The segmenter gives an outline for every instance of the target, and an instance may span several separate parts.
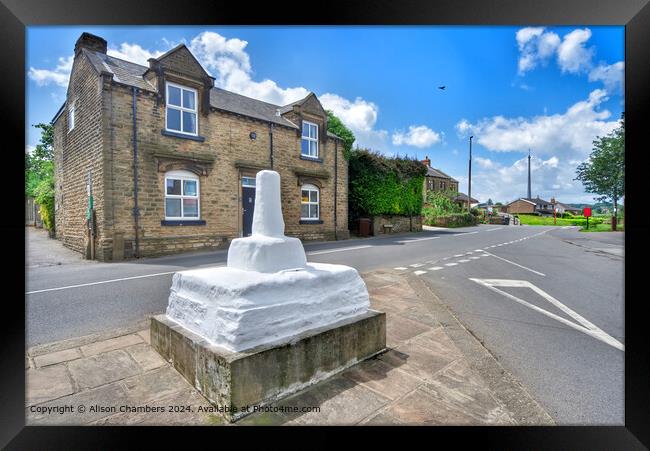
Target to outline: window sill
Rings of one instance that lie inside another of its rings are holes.
[[[206,221],[204,220],[161,220],[161,226],[199,226],[206,225]]]
[[[162,131],[161,129],[161,134],[165,136],[187,139],[200,142],[204,142],[205,138],[201,136],[188,135],[171,131],[163,129]]]
[[[308,220],[302,220],[302,218],[299,222],[299,224],[323,224],[323,220],[318,220],[314,219]]]
[[[309,157],[301,154],[300,157],[300,159],[308,161],[311,161],[320,163],[324,162],[322,158],[314,157]]]

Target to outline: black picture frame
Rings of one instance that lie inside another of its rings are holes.
[[[517,449],[641,449],[650,446],[650,363],[644,306],[648,298],[645,288],[645,255],[650,247],[644,188],[649,151],[644,146],[649,101],[650,59],[650,7],[647,0],[504,0],[482,1],[368,0],[352,2],[334,1],[314,3],[311,8],[300,8],[297,3],[269,2],[254,4],[200,0],[189,2],[65,0],[0,0],[0,57],[2,72],[0,87],[0,123],[3,129],[5,166],[12,180],[8,211],[22,211],[24,203],[18,191],[23,185],[19,149],[24,149],[25,123],[25,28],[34,25],[200,25],[378,25],[625,25],[626,188],[625,291],[628,295],[625,305],[625,427],[576,426],[539,427],[425,428],[357,428],[374,437],[392,436],[401,442],[407,435],[412,446],[438,445],[445,439],[461,445],[472,439],[482,448]],[[24,382],[25,321],[24,284],[10,282],[22,280],[20,262],[24,261],[24,227],[19,216],[7,214],[2,224],[6,260],[4,302],[9,308],[3,322],[0,355],[2,382],[0,386],[0,445],[9,449],[114,449],[118,446],[128,448],[135,435],[146,435],[146,444],[165,443],[188,433],[207,440],[214,446],[241,446],[256,437],[264,442],[273,442],[274,429],[257,430],[249,435],[246,428],[224,428],[239,435],[243,441],[228,445],[210,428],[185,428],[47,427],[25,426]],[[331,437],[331,429],[299,428],[304,438],[277,441],[277,445],[306,447],[310,444],[338,444]],[[295,428],[285,428],[283,432],[295,437]],[[205,446],[192,441],[184,446]],[[413,434],[422,434],[418,445]]]

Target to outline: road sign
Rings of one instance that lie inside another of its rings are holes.
[[[585,207],[583,210],[583,216],[586,217],[590,217],[592,216],[591,212],[591,208],[589,207]]]

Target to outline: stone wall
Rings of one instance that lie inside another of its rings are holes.
[[[382,226],[387,225],[393,225],[393,226],[388,233],[402,233],[411,231],[416,232],[422,231],[422,216],[412,216],[390,215],[377,215],[372,218],[372,234],[376,236],[387,233],[387,230]]]
[[[68,88],[66,107],[54,123],[55,204],[55,218],[56,236],[66,246],[78,252],[85,252],[87,237],[85,223],[86,211],[88,206],[87,185],[88,170],[92,170],[94,205],[98,225],[104,222],[104,194],[103,190],[104,166],[102,160],[103,145],[102,136],[102,79],[89,62],[85,56],[77,56],[74,61]],[[68,131],[68,110],[74,101],[75,107],[75,127]],[[99,240],[104,238],[103,230],[100,226],[97,230]],[[98,259],[103,259],[103,255],[98,255]]]
[[[449,179],[432,176],[425,176],[425,191],[443,191],[445,190],[458,191],[458,182],[452,181]],[[443,190],[441,187],[441,182],[445,182],[445,187]]]

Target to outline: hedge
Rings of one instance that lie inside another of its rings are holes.
[[[426,168],[422,163],[415,159],[395,157],[389,158],[367,149],[355,149],[350,152],[349,167],[349,206],[351,219],[363,215],[420,215],[423,203],[423,187]]]

